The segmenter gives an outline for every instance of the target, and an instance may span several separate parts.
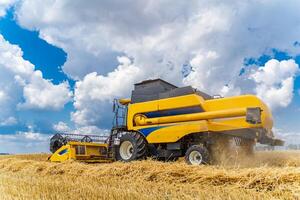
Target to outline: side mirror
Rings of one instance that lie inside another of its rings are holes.
[[[113,102],[113,112],[117,111],[116,110],[116,98]]]

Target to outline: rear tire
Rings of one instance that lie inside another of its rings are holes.
[[[120,144],[116,149],[116,159],[120,161],[127,162],[133,161],[134,160],[138,160],[145,159],[147,154],[147,144],[143,136],[136,132],[130,132],[121,136],[120,140]]]
[[[186,163],[190,165],[194,165],[209,164],[210,159],[209,158],[209,152],[206,147],[198,145],[194,145],[190,147],[189,147],[187,151],[186,150],[185,159]]]

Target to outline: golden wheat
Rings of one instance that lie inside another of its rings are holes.
[[[47,155],[27,155],[5,156],[0,156],[0,199],[72,199],[300,199],[300,153],[296,152],[262,152],[254,155],[254,157],[243,159],[240,158],[230,162],[228,161],[219,165],[209,166],[188,166],[182,161],[171,163],[164,163],[151,160],[126,163],[117,162],[108,164],[88,164],[76,162],[56,163],[51,163],[47,161]]]

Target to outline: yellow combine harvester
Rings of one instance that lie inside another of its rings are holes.
[[[151,157],[166,161],[171,160],[175,160],[180,157],[185,157],[186,163],[196,165],[208,163],[212,160],[214,150],[213,146],[221,142],[235,141],[235,145],[244,146],[247,151],[251,152],[256,142],[263,144],[268,144],[274,146],[279,145],[283,145],[283,141],[274,138],[272,131],[273,122],[271,113],[266,105],[258,98],[252,95],[244,95],[225,98],[218,97],[214,98],[189,86],[180,88],[160,79],[140,82],[136,84],[130,99],[114,100],[114,110],[115,115],[114,125],[109,136],[57,134],[51,138],[50,149],[53,153],[49,160],[54,161],[62,161],[71,159],[89,162],[102,161],[113,161],[118,160],[126,162]]]

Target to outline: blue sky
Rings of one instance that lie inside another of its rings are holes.
[[[268,2],[260,1],[251,1],[243,4],[238,2],[233,3],[213,1],[203,2],[179,2],[170,4],[169,0],[142,4],[115,0],[104,3],[93,1],[88,2],[65,0],[57,2],[48,0],[32,2],[28,0],[12,0],[0,5],[0,33],[3,38],[0,53],[0,78],[7,82],[0,84],[0,142],[0,151],[21,152],[48,151],[47,141],[50,135],[58,131],[93,133],[97,133],[110,128],[112,120],[111,102],[114,98],[129,97],[133,84],[142,80],[152,78],[162,78],[179,86],[191,85],[210,94],[220,94],[227,96],[249,93],[258,95],[272,108],[276,134],[291,141],[300,141],[299,123],[300,105],[300,78],[299,74],[300,54],[300,24],[296,19],[300,17],[298,10],[300,4],[293,0],[283,3],[279,1]],[[11,57],[7,61],[7,52]],[[127,6],[120,12],[120,8]]]
[[[300,129],[300,126],[298,122],[299,121],[300,107],[300,93],[295,92],[295,95],[290,105],[284,109],[280,109],[273,113],[274,120],[277,127],[280,127],[287,132],[292,131],[292,132],[298,129]],[[245,61],[245,67],[241,69],[243,69],[250,65],[255,64],[261,66],[265,65],[265,63],[271,59],[276,59],[280,61],[290,59],[295,59],[296,63],[300,65],[300,56],[298,55],[292,56],[290,55],[286,52],[280,50],[274,49],[272,49],[272,53],[270,54],[264,54],[256,58],[246,58]],[[299,90],[300,88],[300,76],[295,77],[294,87],[295,91]],[[300,54],[300,50],[299,48],[299,52]]]
[[[10,9],[5,16],[0,21],[0,32],[6,40],[13,44],[17,45],[23,50],[23,58],[35,65],[35,69],[41,70],[44,78],[48,79],[52,82],[56,84],[64,81],[68,81],[74,87],[74,81],[68,78],[67,75],[62,72],[61,67],[66,61],[67,54],[60,48],[54,46],[39,38],[39,33],[36,31],[31,31],[24,29],[18,25],[14,19],[13,9]],[[20,118],[20,123],[15,126],[0,127],[0,133],[13,134],[19,131],[28,131],[28,125],[34,126],[37,131],[50,134],[53,133],[53,122],[65,121],[69,123],[69,113],[74,109],[72,103],[68,103],[62,111],[56,112],[35,110],[21,111],[17,113],[18,118]]]

